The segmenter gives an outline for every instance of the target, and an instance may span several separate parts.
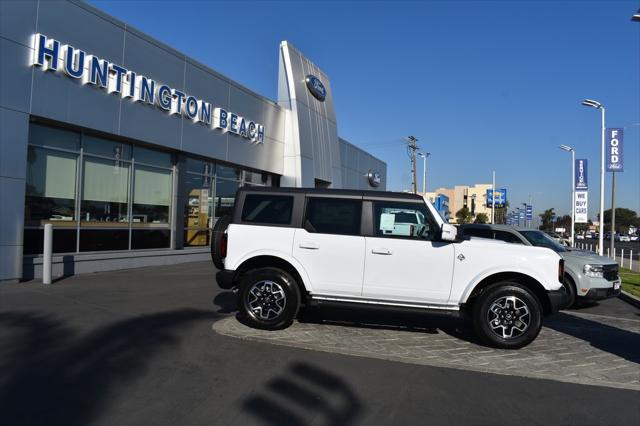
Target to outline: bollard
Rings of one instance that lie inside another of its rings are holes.
[[[629,261],[629,269],[633,270],[632,261],[633,250],[630,250]]]
[[[607,248],[607,257],[610,257],[610,248]]]
[[[624,249],[621,249],[621,259],[620,266],[623,267],[624,267]]]
[[[44,229],[44,236],[43,259],[42,280],[43,284],[51,284],[52,255],[52,244],[53,224],[45,224]]]

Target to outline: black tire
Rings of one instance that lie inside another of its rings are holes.
[[[211,254],[212,260],[216,268],[220,269],[224,269],[223,257],[219,251],[220,244],[225,235],[226,230],[231,220],[231,216],[223,216],[217,221],[212,232],[211,247]]]
[[[478,336],[487,344],[494,347],[506,349],[517,349],[526,346],[536,338],[541,329],[543,312],[541,304],[535,294],[525,287],[515,282],[500,282],[487,287],[479,296],[474,305],[473,314],[473,326]]]
[[[565,288],[567,295],[567,303],[563,309],[569,309],[574,306],[576,306],[576,294],[577,290],[573,280],[568,274],[564,274],[563,287]]]
[[[295,280],[289,273],[277,268],[261,268],[250,271],[243,275],[240,281],[238,296],[239,315],[242,321],[253,328],[272,330],[282,329],[288,327],[296,316],[299,310],[301,297],[299,288]]]

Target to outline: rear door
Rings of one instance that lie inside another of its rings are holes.
[[[454,248],[452,243],[435,241],[439,231],[437,223],[422,202],[389,201],[373,201],[372,207],[373,236],[366,236],[365,265],[363,296],[369,299],[438,305],[447,304],[450,294],[454,260]],[[407,228],[405,221],[412,215],[417,218],[416,223],[421,225]]]
[[[361,296],[364,265],[364,253],[365,241],[361,233],[362,199],[314,196],[307,199],[303,224],[303,229],[296,229],[292,250],[294,258],[302,264],[308,275],[315,295],[357,297]]]

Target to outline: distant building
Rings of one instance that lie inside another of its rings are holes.
[[[428,193],[422,194],[424,199],[434,205],[435,208],[446,221],[450,221],[451,213],[449,207],[449,197],[444,194],[437,194],[433,192],[426,192]]]
[[[465,185],[457,185],[452,188],[439,188],[434,191],[423,194],[424,198],[436,205],[438,196],[446,197],[448,214],[446,216],[450,223],[457,223],[455,213],[466,206],[474,216],[480,213],[486,214],[490,223],[492,219],[492,212],[491,205],[487,206],[487,201],[486,196],[487,190],[492,188],[492,184],[476,184],[471,186]]]

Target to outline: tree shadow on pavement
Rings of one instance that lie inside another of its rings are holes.
[[[598,322],[578,317],[560,312],[545,321],[544,325],[549,328],[564,334],[570,335],[589,343],[594,347],[604,351],[636,363],[640,363],[640,334],[614,327]]]
[[[104,327],[85,335],[80,335],[52,316],[34,313],[10,312],[0,314],[0,326],[3,330],[0,357],[0,394],[2,423],[9,425],[27,424],[66,425],[87,424],[128,384],[144,374],[151,359],[167,348],[180,345],[180,332],[197,321],[217,319],[217,315],[209,311],[190,309],[182,309],[130,318]]]
[[[309,424],[345,425],[354,424],[363,413],[363,404],[355,393],[347,383],[335,374],[305,362],[297,362],[290,365],[287,372],[271,379],[267,382],[263,391],[255,394],[244,400],[242,404],[244,410],[259,420],[260,424],[277,425],[289,425],[293,426]]]

